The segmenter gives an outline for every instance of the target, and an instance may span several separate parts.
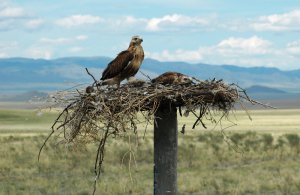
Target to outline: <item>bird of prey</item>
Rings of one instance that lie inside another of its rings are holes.
[[[192,83],[192,78],[186,75],[176,72],[166,72],[156,78],[151,80],[152,83],[159,83],[164,85],[169,84],[187,84]]]
[[[100,84],[102,85],[113,85],[117,84],[118,87],[122,81],[126,79],[130,81],[134,80],[134,76],[138,71],[143,61],[144,57],[144,53],[143,48],[141,44],[143,41],[142,37],[137,36],[133,36],[129,45],[128,49],[119,53],[116,58],[109,63],[104,71],[103,71],[101,79],[100,80],[104,81]]]

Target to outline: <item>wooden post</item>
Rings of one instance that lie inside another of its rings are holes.
[[[154,195],[177,195],[177,132],[177,112],[176,107],[167,105],[168,106],[160,106],[155,115],[156,121],[154,124]]]

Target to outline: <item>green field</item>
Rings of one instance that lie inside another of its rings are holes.
[[[253,119],[251,122],[244,111],[237,111],[230,115],[229,121],[222,122],[222,127],[225,128],[235,123],[236,125],[225,130],[226,137],[222,134],[220,125],[213,129],[214,125],[208,125],[208,129],[204,130],[201,126],[191,129],[195,118],[179,118],[179,127],[186,123],[186,134],[179,134],[178,184],[179,194],[300,194],[300,122],[299,118],[300,110],[261,110],[249,111]],[[57,143],[57,140],[51,139],[43,152],[39,164],[37,160],[38,150],[43,142],[57,113],[53,111],[41,113],[29,110],[0,110],[0,194],[91,194],[93,188],[94,174],[93,170],[96,148],[94,144],[69,146]],[[153,194],[153,134],[152,129],[150,125],[145,138],[143,138],[144,128],[140,127],[138,135],[129,134],[120,138],[110,139],[107,146],[102,175],[97,187],[97,194]]]

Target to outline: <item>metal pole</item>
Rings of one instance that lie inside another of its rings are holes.
[[[177,114],[176,107],[167,105],[166,106],[162,106],[157,110],[155,114],[154,133],[154,195],[176,195],[177,193],[177,139]]]

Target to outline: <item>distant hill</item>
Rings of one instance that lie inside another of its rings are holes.
[[[220,65],[198,64],[191,64],[183,62],[159,62],[155,60],[149,59],[143,64],[143,68],[152,72],[157,72],[161,73],[168,70],[173,70],[181,72],[189,75],[194,76],[200,79],[210,79],[214,78],[218,79],[222,79],[230,83],[236,83],[245,88],[250,87],[255,85],[259,85],[268,87],[272,88],[281,89],[285,91],[296,92],[300,92],[300,83],[295,83],[300,81],[300,70],[287,71],[283,71],[276,68],[259,67],[247,68],[237,66],[229,65]]]
[[[98,80],[101,73],[111,59],[106,57],[69,57],[50,60],[39,59],[17,58],[0,59],[0,93],[2,96],[6,94],[12,94],[30,91],[49,91],[68,88],[77,84],[87,84],[92,82],[91,76],[87,75],[84,68],[87,67]],[[249,87],[254,86],[263,86],[289,92],[300,92],[300,70],[284,71],[274,68],[259,67],[251,68],[246,68],[230,65],[226,65],[192,64],[184,62],[162,62],[151,59],[145,59],[141,69],[142,72],[152,77],[154,77],[166,71],[176,71],[205,80],[214,78],[218,79],[222,79],[230,83],[234,82],[244,88],[249,88],[249,90],[254,90]],[[266,88],[256,89],[255,90],[267,90]],[[143,77],[140,73],[138,77]]]
[[[288,93],[282,90],[272,88],[258,85],[253,85],[255,86],[252,86],[248,88],[246,88],[246,91],[249,93],[264,93],[279,94],[284,94]]]
[[[256,85],[245,89],[248,95],[252,98],[259,100],[289,100],[290,103],[290,100],[300,100],[300,93],[292,93],[288,92],[278,89],[262,86]]]
[[[3,102],[25,102],[41,98],[45,98],[49,95],[48,94],[44,92],[34,91],[29,91],[27,92],[14,94],[2,95],[0,97],[0,101]]]

